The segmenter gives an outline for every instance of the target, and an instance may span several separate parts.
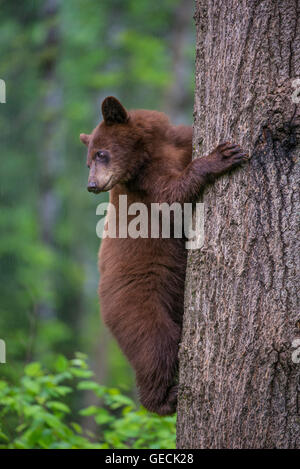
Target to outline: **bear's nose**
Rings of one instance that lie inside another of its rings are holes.
[[[87,190],[90,192],[94,192],[95,193],[99,192],[99,188],[96,182],[92,181],[90,182],[88,182]]]

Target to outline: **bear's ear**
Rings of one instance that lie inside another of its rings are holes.
[[[81,132],[80,137],[81,142],[87,146],[89,145],[90,138],[91,136],[87,134],[82,133]]]
[[[105,98],[102,104],[102,112],[104,121],[106,125],[123,124],[127,122],[129,118],[127,111],[117,99],[111,96]]]

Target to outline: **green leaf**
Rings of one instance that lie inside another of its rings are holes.
[[[82,427],[79,424],[75,422],[71,422],[70,424],[78,434],[81,434],[83,430],[82,431]]]
[[[38,382],[33,380],[27,376],[26,376],[22,379],[22,383],[25,388],[33,394],[39,394],[40,390],[40,386]]]
[[[116,419],[105,409],[99,409],[97,414],[95,418],[96,423],[100,425],[107,424],[105,423],[111,422]]]
[[[4,440],[8,442],[9,440],[9,439],[1,430],[0,432],[0,437],[3,441]]]
[[[88,370],[81,369],[73,367],[71,368],[70,369],[71,373],[76,377],[83,378],[89,378],[95,374],[92,371]]]
[[[51,401],[47,402],[47,407],[50,409],[60,411],[64,413],[70,413],[71,411],[69,407],[65,404],[61,402],[57,401]]]
[[[88,407],[79,411],[80,415],[85,416],[89,416],[97,414],[99,410],[99,408],[95,406],[90,406]]]
[[[31,363],[26,366],[24,371],[26,376],[33,377],[37,377],[42,375],[41,367],[40,363],[36,362],[32,362],[34,363]]]
[[[60,373],[61,373],[67,370],[69,362],[63,355],[59,355],[55,362],[55,370]]]
[[[78,383],[77,388],[77,389],[82,390],[88,390],[99,391],[103,391],[104,388],[97,383],[93,381],[82,381]]]

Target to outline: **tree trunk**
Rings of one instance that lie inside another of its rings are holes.
[[[58,136],[61,123],[60,117],[62,102],[62,92],[57,75],[58,58],[60,42],[60,32],[58,24],[58,13],[60,0],[44,0],[42,7],[42,16],[46,33],[45,40],[43,44],[43,54],[40,61],[40,73],[45,85],[45,92],[43,98],[44,125],[43,128],[43,147],[39,154],[41,166],[40,175],[40,192],[39,196],[40,202],[40,223],[41,237],[44,243],[52,247],[54,243],[54,231],[58,214],[58,203],[54,188],[59,166],[59,151]]]
[[[39,160],[39,186],[38,209],[38,217],[41,242],[50,249],[54,249],[54,232],[58,214],[58,203],[54,188],[56,179],[59,159],[58,141],[59,119],[61,104],[61,90],[57,78],[57,71],[58,55],[60,40],[60,33],[57,22],[58,9],[60,0],[44,0],[41,5],[40,15],[46,32],[44,41],[42,45],[44,52],[40,55],[39,70],[40,76],[44,84],[44,92],[41,101],[41,105],[43,110],[42,115],[44,119],[42,128],[42,133],[38,156]],[[55,317],[56,313],[52,304],[46,300],[40,300],[34,307],[30,317],[30,326],[26,362],[33,360],[35,344],[37,336],[37,328],[39,318],[43,320]],[[44,276],[44,281],[49,290],[53,290],[54,281],[50,272],[46,272]]]
[[[300,76],[299,1],[279,1],[228,0],[225,7],[222,1],[197,0],[195,17],[197,29],[194,157],[206,154],[221,141],[231,140],[248,150],[252,157],[249,165],[221,178],[204,192],[205,216],[205,242],[200,250],[190,252],[187,269],[184,324],[180,355],[179,398],[177,431],[179,448],[300,448],[300,364],[294,349],[300,343],[299,284],[299,179],[300,115],[293,80]]]
[[[189,104],[190,98],[190,94],[188,84],[190,73],[190,69],[186,54],[186,50],[189,46],[189,42],[194,40],[191,28],[192,15],[194,2],[191,0],[180,0],[175,9],[172,24],[169,48],[172,62],[171,69],[171,73],[172,79],[165,93],[164,106],[164,110],[174,124],[182,124],[186,119],[186,109]]]

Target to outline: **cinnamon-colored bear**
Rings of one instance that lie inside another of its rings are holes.
[[[178,349],[181,333],[186,262],[185,238],[158,238],[107,237],[102,240],[99,256],[100,277],[99,294],[103,318],[135,370],[141,403],[149,410],[164,415],[175,413],[177,398],[176,380],[178,364]],[[110,190],[110,202],[115,206],[118,217],[119,195],[127,195],[127,206],[135,202],[143,202],[150,210],[150,203],[195,202],[204,186],[218,176],[246,161],[248,157],[239,146],[227,142],[220,145],[209,155],[192,161],[192,127],[172,126],[165,114],[156,111],[136,110],[128,112],[116,98],[107,96],[102,105],[103,120],[90,135],[80,134],[81,141],[88,147],[87,164],[89,168],[88,191],[96,193]]]

